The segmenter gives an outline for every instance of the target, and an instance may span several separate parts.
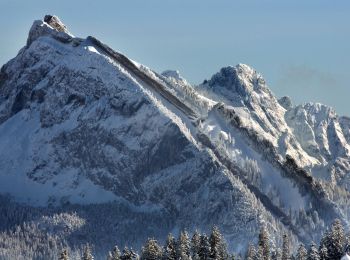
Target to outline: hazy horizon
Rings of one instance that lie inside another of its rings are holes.
[[[289,95],[296,105],[302,102],[319,102],[334,107],[339,115],[350,115],[348,101],[350,90],[347,80],[347,75],[350,64],[349,54],[350,38],[349,18],[350,2],[344,1],[331,2],[327,1],[251,1],[187,1],[167,2],[155,0],[145,2],[137,1],[107,1],[103,2],[73,1],[48,2],[40,0],[33,2],[14,0],[0,0],[1,39],[0,44],[0,66],[16,55],[20,48],[25,45],[27,34],[34,19],[42,19],[44,15],[49,13],[59,16],[73,34],[80,37],[94,35],[114,48],[123,52],[131,58],[140,62],[159,72],[168,69],[178,70],[190,83],[197,84],[210,77],[222,67],[239,63],[248,64],[262,74],[273,92],[278,96]]]

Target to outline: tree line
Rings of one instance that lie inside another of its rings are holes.
[[[155,238],[149,238],[142,247],[140,254],[139,254],[131,248],[126,247],[121,251],[117,245],[107,254],[107,260],[214,260],[244,259],[249,260],[340,260],[342,256],[346,254],[349,248],[350,236],[345,234],[341,221],[337,219],[333,223],[331,227],[324,234],[319,244],[313,242],[307,247],[301,243],[297,248],[296,252],[293,254],[288,235],[284,233],[281,247],[272,247],[270,241],[269,234],[266,228],[262,227],[259,233],[256,245],[250,242],[245,255],[230,253],[225,240],[217,227],[214,226],[209,236],[195,231],[191,238],[186,231],[182,231],[177,239],[170,233],[163,246]],[[92,249],[89,245],[85,245],[81,259],[86,260],[94,260]],[[59,256],[59,260],[69,260],[68,250],[64,249]]]

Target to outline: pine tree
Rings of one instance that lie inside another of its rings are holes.
[[[282,250],[282,259],[285,260],[289,260],[291,257],[290,251],[290,247],[289,238],[287,234],[286,233],[283,235]]]
[[[120,250],[119,250],[118,246],[115,246],[111,252],[109,252],[108,256],[108,260],[120,260],[121,258]]]
[[[137,259],[138,257],[136,253],[131,249],[128,249],[128,247],[125,247],[123,250],[122,255],[120,257],[121,260],[130,260]]]
[[[192,254],[192,260],[200,260],[200,258],[198,254],[196,252],[193,256]]]
[[[345,242],[344,251],[344,255],[346,252],[349,256],[350,252],[350,233],[347,233],[345,236]]]
[[[228,257],[227,247],[226,243],[223,238],[219,230],[216,226],[214,226],[211,233],[209,240],[210,244],[210,257],[213,259],[221,260],[222,259],[227,259]]]
[[[208,237],[204,234],[200,236],[200,246],[199,250],[198,255],[199,256],[201,260],[205,260],[210,259],[210,246]]]
[[[336,219],[333,223],[331,229],[327,231],[324,235],[321,240],[320,247],[321,248],[325,247],[327,250],[328,259],[339,259],[343,256],[345,243],[345,239],[344,230],[340,220]]]
[[[69,258],[67,249],[64,249],[60,254],[59,260],[68,260]]]
[[[246,257],[247,260],[255,260],[256,255],[256,251],[254,245],[251,243],[249,243],[247,252]]]
[[[87,244],[84,248],[83,257],[82,255],[82,260],[94,260],[94,258],[91,251],[91,247],[88,245]]]
[[[327,247],[328,257],[331,259],[339,259],[343,256],[344,250],[345,240],[344,229],[339,219],[336,219],[333,224],[331,229]]]
[[[329,259],[328,256],[327,248],[325,246],[324,244],[323,247],[322,245],[319,251],[319,254],[320,260],[327,260]]]
[[[158,243],[155,239],[148,239],[145,245],[142,249],[141,256],[141,260],[157,260],[161,259],[162,255],[162,250]]]
[[[171,235],[173,234],[169,234],[167,238],[167,240],[164,246],[163,253],[163,259],[166,260],[176,260],[177,258],[176,249],[176,245],[175,238]]]
[[[308,254],[308,258],[306,259],[311,260],[320,260],[320,258],[318,250],[316,244],[312,242],[310,246],[310,247]]]
[[[258,246],[262,248],[262,254],[263,260],[269,260],[270,258],[270,253],[269,236],[267,230],[265,226],[263,226],[260,231],[259,236]]]
[[[190,259],[191,257],[190,249],[191,249],[189,237],[187,232],[185,231],[183,232],[181,232],[178,240],[177,247],[177,255],[179,259],[186,260]]]
[[[264,258],[264,250],[262,246],[258,246],[258,250],[257,248],[255,259],[258,260],[263,260]]]
[[[199,232],[196,230],[193,235],[191,241],[191,246],[192,260],[197,259],[199,258],[200,244],[200,240],[201,240]]]
[[[274,260],[282,260],[282,250],[280,248],[276,248],[274,252],[272,254],[271,259]]]
[[[297,251],[296,260],[307,260],[307,251],[304,246],[303,244],[300,244],[298,249]]]

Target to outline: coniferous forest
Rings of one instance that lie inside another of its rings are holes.
[[[196,231],[190,236],[187,231],[182,231],[177,239],[169,232],[164,244],[159,243],[156,239],[150,238],[146,241],[139,252],[127,247],[120,249],[117,244],[107,255],[106,260],[134,260],[138,259],[145,260],[154,260],[158,259],[167,260],[187,260],[191,259],[196,260],[206,260],[213,259],[217,260],[230,259],[263,260],[331,260],[341,259],[348,251],[350,244],[350,234],[346,234],[340,220],[336,219],[328,230],[324,234],[319,244],[313,242],[308,245],[300,244],[293,251],[287,234],[283,234],[283,241],[281,247],[273,247],[269,241],[269,235],[266,228],[262,227],[257,239],[257,243],[250,243],[245,254],[238,254],[230,251],[227,247],[225,240],[217,227],[213,227],[210,235]],[[93,248],[87,244],[82,251],[81,260],[94,260],[94,255]],[[59,256],[59,260],[66,260],[70,259],[68,250],[64,249]]]

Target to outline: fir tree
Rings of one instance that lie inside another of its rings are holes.
[[[69,258],[67,249],[64,249],[60,254],[59,260],[68,260]]]
[[[251,243],[249,243],[247,252],[246,257],[247,260],[255,260],[256,255],[256,251],[254,245]]]
[[[88,245],[87,244],[84,248],[83,257],[82,255],[82,260],[94,260],[94,258],[91,251],[91,247]]]
[[[191,256],[190,249],[191,249],[189,237],[187,232],[185,231],[183,232],[181,232],[178,240],[177,247],[177,255],[179,259],[186,260],[191,258]]]
[[[200,236],[200,246],[199,250],[198,255],[201,260],[205,260],[210,259],[210,246],[208,237],[204,234]]]
[[[131,249],[128,249],[128,247],[125,247],[123,250],[122,255],[120,257],[121,260],[132,260],[137,258],[137,254]]]
[[[120,260],[121,258],[120,250],[119,250],[118,246],[115,246],[111,252],[109,252],[108,256],[108,260]]]
[[[324,245],[320,247],[319,254],[320,260],[326,260],[330,259],[328,257],[327,247],[326,249],[325,245]]]
[[[264,250],[262,246],[258,246],[258,250],[257,248],[255,259],[258,260],[263,260],[264,258]]]
[[[320,258],[318,250],[316,244],[312,242],[310,246],[310,247],[308,254],[308,258],[306,259],[311,260],[320,260]]]
[[[307,251],[304,246],[303,244],[300,244],[298,249],[297,252],[296,256],[296,260],[307,260]]]
[[[328,259],[339,259],[343,256],[345,243],[345,239],[344,230],[340,220],[336,219],[333,223],[331,229],[327,231],[324,235],[321,240],[320,247],[321,248],[325,247],[327,250]]]
[[[276,248],[274,252],[272,253],[271,258],[273,260],[282,260],[282,250],[280,248]]]
[[[191,241],[191,247],[192,259],[196,259],[199,258],[200,244],[200,235],[198,231],[196,230],[193,235]]]
[[[214,226],[211,233],[209,240],[210,244],[210,257],[213,259],[221,260],[222,259],[227,259],[228,256],[226,243],[223,238],[219,230],[216,226]]]
[[[345,236],[345,242],[344,251],[344,255],[346,252],[349,256],[350,250],[350,233],[347,233]]]
[[[339,259],[343,256],[344,250],[345,240],[344,229],[339,219],[336,219],[333,224],[331,229],[330,236],[328,240],[328,245],[326,245],[327,247],[328,257],[331,259]]]
[[[263,260],[269,260],[270,258],[270,253],[269,236],[266,227],[264,227],[266,226],[262,227],[260,231],[259,236],[258,246],[262,248],[262,254]]]
[[[141,256],[141,260],[157,260],[161,259],[162,255],[162,250],[155,239],[148,239],[145,245],[142,249]]]
[[[283,235],[282,250],[282,258],[283,260],[287,260],[291,259],[290,252],[290,247],[289,238],[287,234],[286,233]]]
[[[169,234],[167,238],[166,242],[164,246],[163,253],[163,259],[166,260],[175,260],[177,259],[176,250],[176,245],[175,238],[171,235],[173,234]]]

